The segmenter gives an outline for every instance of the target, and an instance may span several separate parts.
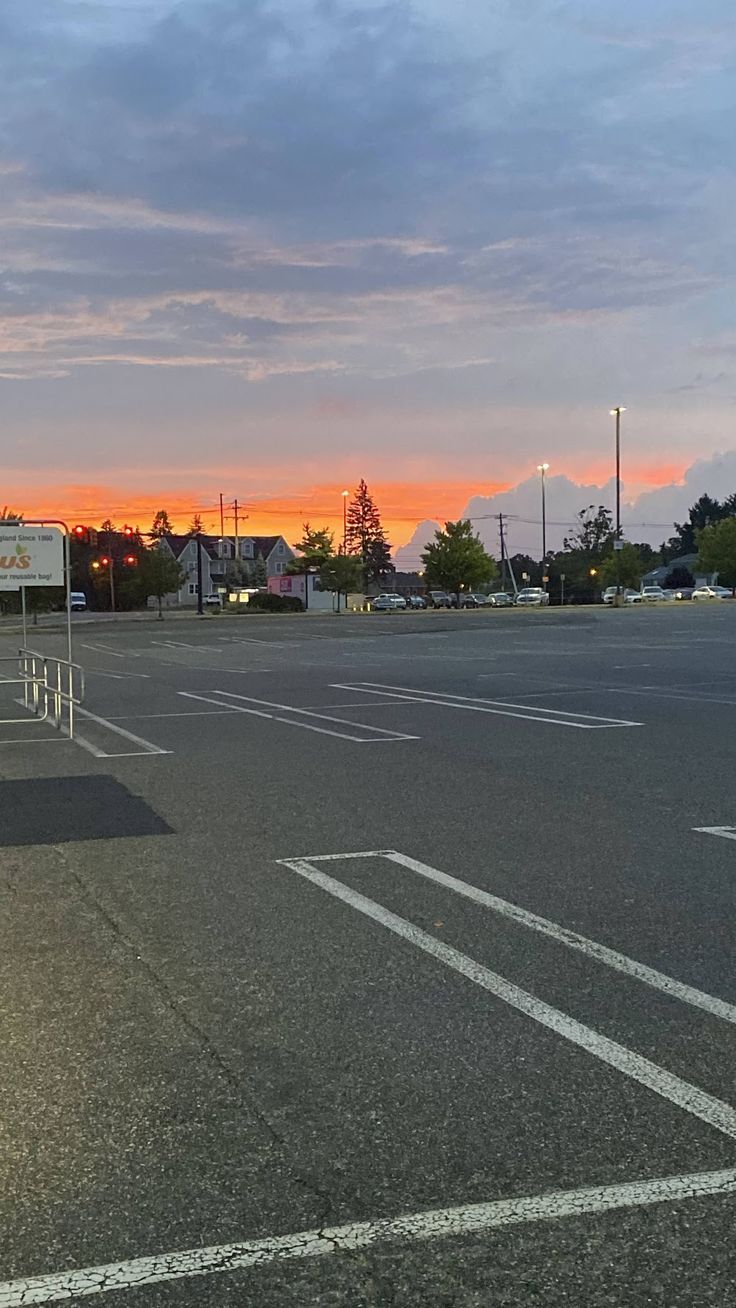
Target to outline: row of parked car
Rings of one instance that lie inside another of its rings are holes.
[[[655,586],[644,586],[640,591],[629,589],[624,590],[624,600],[628,604],[691,600],[700,601],[729,599],[733,597],[733,589],[716,585],[703,585],[696,587],[685,587],[674,590]],[[603,591],[603,603],[610,605],[614,603],[617,589],[614,585]]]
[[[465,609],[486,607],[541,606],[549,603],[549,595],[541,588],[529,588],[521,589],[515,596],[507,592],[496,592],[488,595],[474,592],[462,592],[459,597],[448,592],[432,590],[425,595],[411,595],[407,597],[394,593],[383,593],[369,600],[371,609],[377,611],[436,608],[461,608]]]

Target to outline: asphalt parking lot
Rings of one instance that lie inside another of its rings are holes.
[[[314,1305],[529,1308],[736,1305],[732,1245],[736,1200],[736,986],[734,982],[736,603],[611,611],[477,612],[76,624],[75,647],[88,687],[74,742],[21,713],[13,686],[0,687],[0,1084],[0,1308],[65,1300],[132,1308],[309,1308]],[[62,636],[39,627],[32,642],[61,654]],[[11,658],[19,639],[0,633],[0,654]]]

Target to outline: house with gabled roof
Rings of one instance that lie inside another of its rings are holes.
[[[284,575],[290,562],[297,556],[282,535],[257,536],[223,537],[202,534],[202,590],[205,598],[227,584],[227,565],[238,558],[248,571],[261,558],[265,564],[266,582],[271,578]],[[198,569],[196,537],[171,533],[161,537],[161,545],[168,550],[182,568],[184,579],[179,590],[164,598],[164,604],[169,607],[195,606],[197,602],[197,577]]]

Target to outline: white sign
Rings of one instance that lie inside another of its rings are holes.
[[[626,542],[620,538],[614,539],[613,545],[614,551],[622,551]]]
[[[61,530],[55,527],[43,528],[15,526],[0,526],[0,591],[18,591],[22,586],[64,586],[64,560],[63,537]]]

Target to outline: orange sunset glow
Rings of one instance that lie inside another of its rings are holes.
[[[81,484],[24,490],[18,487],[4,497],[21,505],[27,518],[60,518],[70,524],[78,522],[96,526],[109,517],[118,527],[126,523],[147,531],[157,510],[165,507],[176,530],[186,531],[195,513],[200,513],[206,532],[220,534],[219,498],[162,491],[156,494],[122,493],[120,487]],[[409,539],[416,524],[426,518],[441,521],[458,518],[473,494],[491,495],[507,489],[507,483],[427,483],[377,482],[370,485],[390,541],[397,546]],[[313,527],[328,526],[340,540],[343,524],[343,489],[353,492],[356,486],[325,483],[312,487],[302,493],[256,500],[239,499],[239,529],[242,534],[283,534],[290,543],[299,539],[303,523],[309,521]],[[225,534],[234,533],[233,498],[225,496]]]

